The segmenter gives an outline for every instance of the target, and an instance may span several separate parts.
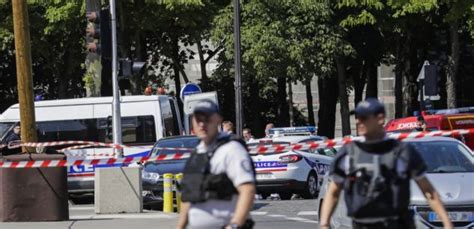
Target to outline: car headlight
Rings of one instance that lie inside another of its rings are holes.
[[[160,174],[158,173],[152,172],[148,172],[144,170],[142,172],[142,179],[151,183],[158,183],[160,178]]]

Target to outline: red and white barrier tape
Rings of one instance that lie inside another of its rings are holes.
[[[77,152],[64,152],[64,154],[68,157],[114,157],[117,155],[114,153],[95,153]]]
[[[134,148],[141,148],[148,149],[151,147],[141,146],[132,146],[120,144],[107,143],[90,141],[74,140],[70,140],[72,141],[65,141],[43,142],[28,142],[24,143],[12,142],[8,144],[8,148],[31,147],[52,147],[57,146],[74,145],[75,149],[90,147],[94,146],[97,147],[107,147],[115,149]]]
[[[8,144],[8,148],[30,147],[51,147],[55,146],[72,145],[80,145],[95,146],[108,147],[116,149],[122,149],[129,146],[127,146],[118,144],[108,143],[103,143],[99,142],[74,140],[75,141],[65,141],[45,142],[34,142],[20,143],[16,143]]]
[[[130,157],[117,159],[113,158],[80,160],[76,159],[60,160],[31,161],[11,162],[0,162],[0,168],[26,168],[49,167],[67,166],[88,165],[104,165],[127,164],[136,162],[157,161],[175,160],[188,158],[190,154],[188,153],[177,153],[168,155],[164,154],[152,157]],[[284,152],[294,150],[304,150],[311,149],[328,148],[346,144],[361,139],[359,138],[345,137],[347,138],[334,139],[315,142],[300,143],[291,145],[273,145],[269,147],[261,146],[251,148],[249,152],[252,154],[260,154],[268,152]],[[400,140],[418,138],[441,136],[459,136],[467,134],[474,134],[474,129],[469,129],[465,130],[441,131],[403,133],[391,134],[387,137]],[[191,151],[194,149],[186,148],[177,148],[165,147],[160,150]]]
[[[97,159],[79,160],[75,159],[61,160],[54,160],[32,161],[20,161],[16,162],[4,161],[0,161],[0,168],[33,168],[56,167],[72,166],[89,165],[127,165],[132,163],[141,162],[149,162],[160,161],[173,160],[186,159],[191,155],[188,153],[184,154],[182,153],[177,153],[175,154],[165,155],[161,155],[153,157],[132,157],[116,159],[116,158]]]
[[[276,152],[276,153],[289,151],[296,150],[313,150],[323,148],[331,148],[337,146],[341,146],[349,143],[353,141],[357,141],[364,138],[360,137],[345,137],[347,138],[342,138],[311,142],[293,144],[291,145],[274,145],[266,147],[264,146],[258,146],[250,149],[248,153],[255,154],[263,154],[269,152]],[[427,137],[444,136],[460,136],[468,134],[474,134],[474,129],[461,129],[463,130],[442,131],[422,132],[400,133],[395,133],[386,135],[390,138],[401,140],[410,139],[414,139]]]

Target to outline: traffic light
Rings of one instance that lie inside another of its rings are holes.
[[[145,62],[133,61],[127,58],[123,59],[120,59],[120,67],[119,76],[122,77],[126,78],[135,75],[139,75],[143,74],[145,67]]]
[[[112,127],[113,127],[112,120],[112,116],[108,116],[106,122],[106,128],[105,130],[106,134],[106,138],[112,140],[113,136]]]

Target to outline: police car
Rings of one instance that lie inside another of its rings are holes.
[[[278,193],[281,199],[290,199],[293,194],[298,194],[305,198],[309,199],[316,198],[323,180],[324,174],[329,170],[329,166],[336,151],[328,148],[329,149],[322,149],[302,151],[298,150],[283,152],[266,152],[262,154],[252,154],[252,158],[255,166],[257,182],[257,191],[264,199],[273,193]],[[316,127],[290,127],[288,128],[276,128],[270,129],[270,137],[266,138],[258,139],[248,142],[249,149],[260,146],[285,145],[289,145],[299,143],[321,141],[326,138],[314,135]]]

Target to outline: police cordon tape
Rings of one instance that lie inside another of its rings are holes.
[[[174,154],[162,154],[158,156],[147,156],[119,158],[91,159],[79,159],[57,160],[33,161],[11,162],[0,162],[0,168],[29,168],[52,167],[68,166],[91,165],[125,165],[138,162],[142,163],[147,162],[185,159],[189,157],[190,153],[176,153]],[[289,145],[273,145],[269,147],[263,146],[258,146],[249,148],[249,154],[263,154],[269,152],[283,152],[295,150],[313,150],[323,148],[330,148],[347,144],[353,141],[358,141],[364,139],[359,137],[344,137],[346,138],[333,139],[314,142],[300,143]],[[441,131],[423,132],[401,133],[392,134],[388,135],[389,138],[401,140],[408,139],[442,136],[450,136],[454,137],[469,134],[474,134],[474,129],[461,129],[463,130]],[[194,150],[189,148],[180,148],[164,147],[159,149],[163,150],[186,151],[188,152]],[[22,145],[45,145],[49,143],[22,143]],[[102,143],[106,145],[114,145],[112,144]],[[87,142],[85,141],[75,141],[78,142]]]
[[[134,148],[150,148],[148,147],[136,146],[132,146],[120,144],[108,143],[89,141],[76,140],[73,140],[69,141],[64,141],[42,142],[29,142],[23,143],[13,142],[9,143],[7,147],[11,149],[22,147],[52,147],[57,146],[74,145],[75,149],[90,147],[94,146],[97,147],[107,147],[115,149]]]
[[[0,168],[33,168],[56,167],[72,166],[91,165],[122,165],[126,166],[132,163],[141,162],[139,163],[147,162],[160,161],[173,160],[186,159],[191,155],[188,153],[175,153],[177,154],[161,155],[152,157],[148,156],[142,157],[111,158],[99,159],[78,159],[56,160],[30,161],[17,161],[13,162],[7,161],[0,161]]]

